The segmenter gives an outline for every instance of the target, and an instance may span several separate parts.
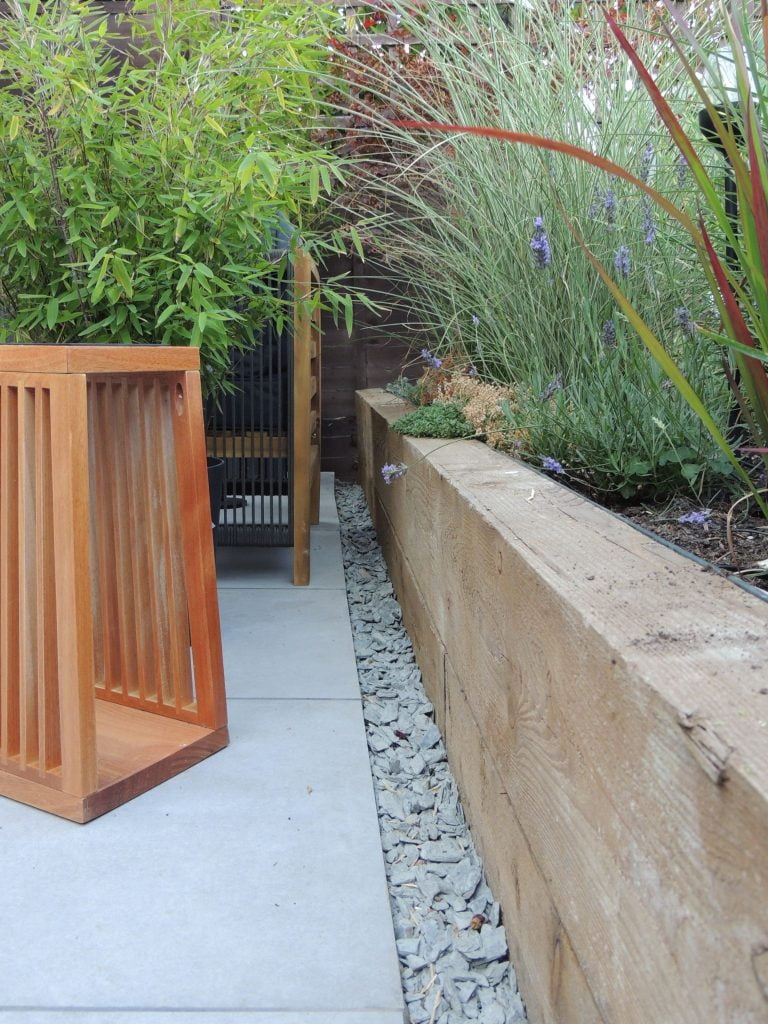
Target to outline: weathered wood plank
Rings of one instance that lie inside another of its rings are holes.
[[[403,410],[387,396],[373,394],[363,477],[389,518],[473,717],[598,1009],[606,1024],[645,1024],[650,1020],[716,1024],[764,1020],[768,1009],[757,966],[768,937],[768,726],[768,698],[760,692],[768,677],[767,606],[701,569],[539,474],[474,442],[458,442],[417,461],[442,442],[402,440],[386,432],[387,423]],[[521,934],[521,978],[545,977],[548,970]],[[382,461],[412,463],[405,480],[387,489],[377,472]],[[488,849],[500,878],[505,847],[501,837]],[[540,996],[524,989],[528,1003]],[[563,1015],[540,1019],[577,1020]]]

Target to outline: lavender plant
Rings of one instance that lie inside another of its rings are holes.
[[[609,286],[590,268],[563,212],[680,362],[723,430],[727,422],[729,397],[716,352],[701,344],[701,333],[688,325],[712,326],[714,306],[693,246],[678,223],[647,204],[627,182],[561,155],[457,132],[424,130],[423,123],[487,125],[564,140],[633,168],[636,175],[693,212],[692,179],[656,118],[653,103],[642,89],[627,87],[626,74],[619,74],[619,45],[607,36],[599,6],[584,5],[580,21],[562,4],[516,5],[504,23],[490,4],[466,13],[459,26],[441,17],[439,0],[425,0],[423,21],[409,25],[444,87],[425,97],[386,71],[392,118],[379,124],[383,139],[401,156],[402,174],[377,185],[383,211],[369,237],[407,284],[420,320],[434,340],[430,350],[438,359],[456,351],[485,378],[515,385],[522,396],[514,423],[529,432],[531,459],[552,458],[594,488],[630,497],[718,483],[732,472],[715,441],[637,339]],[[663,58],[658,38],[649,32],[638,36],[638,46],[670,89],[679,81],[679,69]],[[642,21],[647,7],[629,1],[629,15]],[[563,381],[557,393],[542,401],[552,380]],[[687,309],[685,328],[675,311]]]

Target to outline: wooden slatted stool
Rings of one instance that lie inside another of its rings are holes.
[[[0,793],[79,822],[90,820],[158,784],[227,745],[228,740],[220,634],[207,481],[198,350],[155,346],[28,346],[0,345]]]

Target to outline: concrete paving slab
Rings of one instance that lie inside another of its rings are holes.
[[[267,588],[293,589],[292,576],[293,552],[291,548],[219,547],[216,554],[219,589]],[[344,578],[338,527],[327,522],[311,528],[310,555],[310,578],[309,589],[344,589]]]
[[[230,698],[334,698],[359,700],[360,694],[354,657],[346,594],[343,590],[305,592],[305,588],[277,589],[221,589],[219,598],[224,652],[227,693]]]
[[[334,1020],[376,1020],[372,1012],[402,1013],[402,998],[360,707],[355,701],[236,700],[230,705],[232,745],[199,765],[87,826],[78,826],[8,800],[0,801],[4,885],[0,891],[0,918],[8,924],[0,971],[0,1008],[16,1024],[32,1024],[23,1009],[67,1009],[68,1024],[85,1024],[78,1010],[122,1010],[128,1024],[160,1009],[210,1012],[269,1011],[278,1022],[281,1013],[323,1011]]]
[[[129,1011],[114,1010],[90,1010],[84,1011],[67,1008],[59,1010],[23,1010],[23,1024],[69,1024],[70,1020],[76,1020],[78,1024],[403,1024],[404,1018],[402,1011],[376,1010],[318,1012],[308,1011],[228,1011],[212,1010],[190,1011],[168,1011],[149,1008]],[[0,1024],[19,1024],[18,1010],[0,1011]],[[77,1014],[76,1018],[70,1016],[73,1012]]]

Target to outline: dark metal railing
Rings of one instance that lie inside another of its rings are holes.
[[[231,351],[231,391],[208,401],[206,411],[208,456],[223,459],[225,464],[224,502],[215,531],[216,542],[221,545],[288,546],[292,545],[293,501],[293,442],[291,426],[293,417],[293,319],[290,313],[293,285],[291,269],[289,265],[282,274],[276,269],[270,285],[279,296],[286,311],[279,329],[275,321],[268,321],[248,349]]]

